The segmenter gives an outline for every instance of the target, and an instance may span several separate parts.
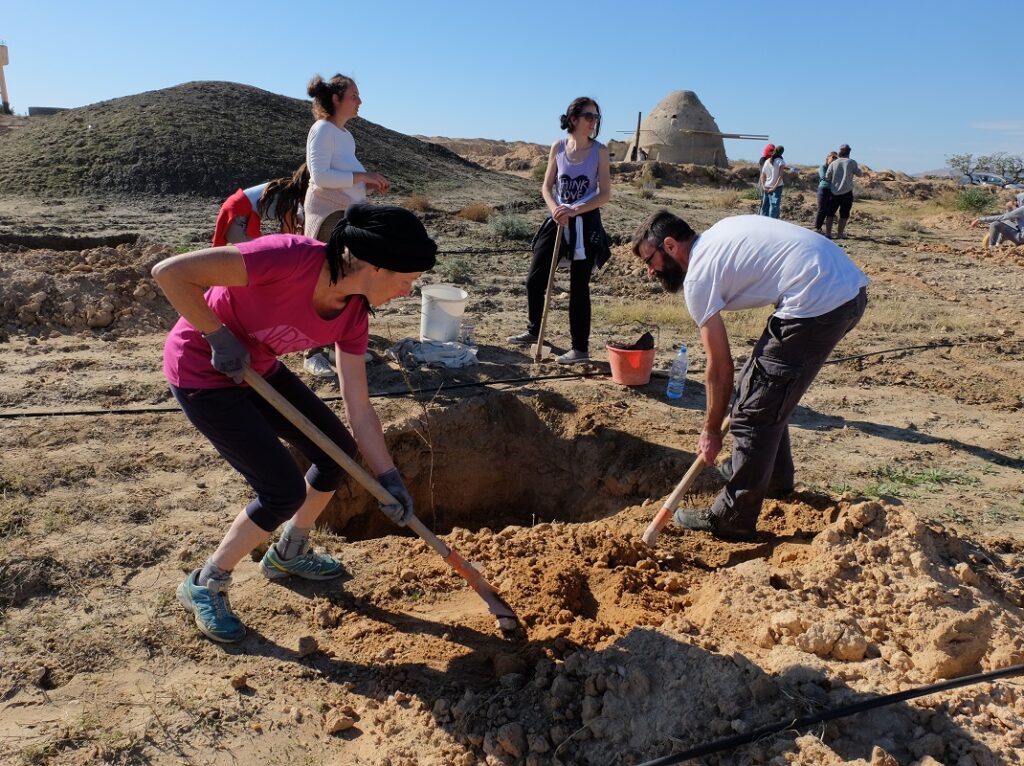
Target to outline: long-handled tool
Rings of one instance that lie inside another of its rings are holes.
[[[322,449],[383,505],[397,504],[396,500],[385,488],[251,368],[246,367],[243,380],[280,413]],[[412,516],[406,525],[432,547],[452,568],[456,573],[463,577],[484,601],[490,613],[496,617],[499,629],[506,633],[517,630],[519,622],[513,610],[476,568],[457,552],[449,547],[435,535],[416,517]]]
[[[539,362],[543,355],[543,342],[554,280],[564,233],[564,226],[559,224],[557,228],[550,270],[546,288],[541,322],[539,326],[537,340],[534,350],[534,362]]]
[[[644,544],[653,547],[656,543],[659,533],[669,522],[674,511],[697,477],[706,465],[702,457],[698,454],[691,466],[670,495],[647,528],[642,537]],[[728,433],[730,425],[730,418],[726,417],[722,425],[722,433],[723,437]]]

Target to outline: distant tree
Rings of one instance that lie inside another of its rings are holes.
[[[1002,176],[1010,182],[1020,181],[1024,175],[1024,157],[1017,155],[1012,155],[1005,152],[997,152],[990,155],[978,156],[977,161],[977,169],[987,170]]]
[[[952,169],[957,171],[963,175],[968,175],[978,168],[974,163],[973,154],[968,153],[966,154],[954,154],[946,156],[947,165]]]

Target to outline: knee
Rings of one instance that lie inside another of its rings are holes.
[[[331,461],[324,465],[312,464],[308,470],[305,478],[307,483],[316,490],[322,492],[332,492],[337,490],[344,481],[345,473],[337,463]]]
[[[265,488],[258,493],[258,497],[247,506],[246,511],[251,521],[266,531],[272,531],[293,516],[306,499],[306,483],[300,475],[294,478],[279,482],[272,487]]]

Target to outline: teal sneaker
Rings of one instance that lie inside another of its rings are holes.
[[[210,579],[207,586],[200,586],[195,582],[200,570],[190,573],[177,589],[176,597],[185,609],[194,615],[194,621],[201,632],[213,640],[225,643],[233,643],[242,640],[246,634],[246,629],[232,610],[228,599],[227,590],[232,581],[230,577],[224,580]]]
[[[267,579],[279,579],[289,576],[296,576],[311,580],[327,580],[336,578],[344,574],[344,569],[341,563],[328,554],[318,553],[312,550],[288,560],[281,559],[272,545],[267,551],[261,562],[260,571]]]

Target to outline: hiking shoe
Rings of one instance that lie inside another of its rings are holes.
[[[177,588],[176,597],[185,609],[194,615],[194,621],[201,632],[212,640],[224,643],[233,643],[242,640],[246,634],[246,629],[231,609],[227,593],[228,588],[232,581],[230,577],[225,579],[210,579],[205,587],[198,585],[196,579],[199,573],[198,569],[189,574]]]
[[[560,364],[572,364],[586,362],[590,360],[589,352],[584,351],[580,351],[576,349],[571,349],[571,350],[556,357],[555,361]]]
[[[264,577],[271,579],[279,579],[290,576],[295,576],[310,580],[327,580],[336,578],[344,574],[344,569],[341,563],[328,554],[323,554],[310,550],[303,554],[287,560],[281,559],[273,545],[267,551],[260,564],[260,570]]]
[[[684,509],[680,508],[675,511],[672,518],[674,522],[682,528],[692,531],[701,531],[709,533],[717,538],[733,541],[753,541],[756,537],[756,530],[748,530],[727,529],[723,528],[714,515],[708,510]]]
[[[538,337],[536,334],[529,332],[525,332],[520,334],[510,336],[506,339],[508,343],[516,345],[527,345],[536,344]]]
[[[790,497],[795,491],[795,486],[781,486],[770,483],[765,495],[766,498],[780,500]],[[733,469],[731,459],[716,466],[717,469],[723,478],[727,483],[731,481],[733,477]]]
[[[316,377],[323,378],[331,378],[335,376],[335,371],[328,360],[322,353],[318,353],[306,358],[302,364],[305,370]]]

